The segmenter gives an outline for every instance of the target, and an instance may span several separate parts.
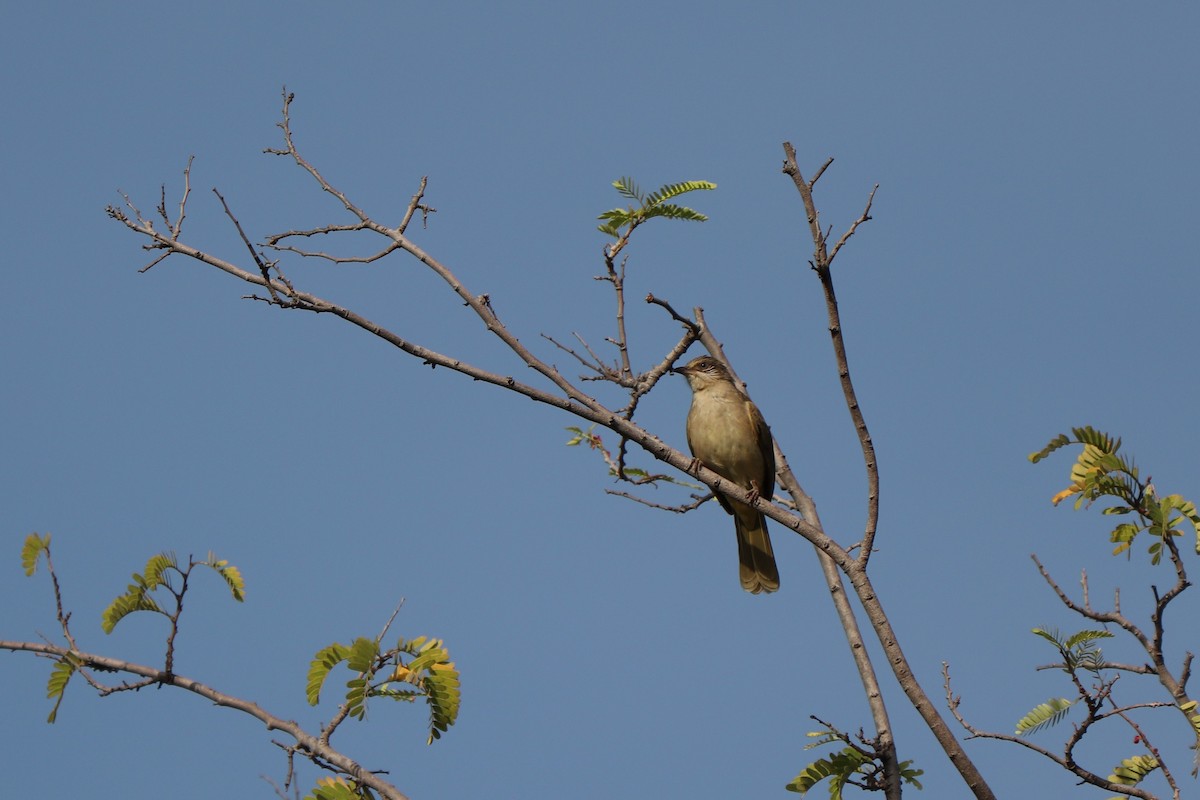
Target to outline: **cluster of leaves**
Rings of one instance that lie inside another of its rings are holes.
[[[1063,697],[1052,698],[1036,706],[1017,722],[1016,731],[1017,736],[1025,736],[1049,729],[1066,719],[1070,710],[1082,699],[1089,705],[1089,717],[1082,725],[1087,726],[1103,717],[1099,709],[1102,699],[1109,698],[1114,679],[1101,676],[1106,665],[1101,648],[1096,644],[1099,640],[1113,638],[1113,633],[1103,630],[1082,630],[1068,636],[1046,628],[1035,628],[1032,632],[1054,646],[1062,660],[1058,665],[1063,671],[1071,674],[1076,686],[1081,692],[1081,697],[1074,700]],[[1122,760],[1108,777],[1108,781],[1124,786],[1134,787],[1161,765],[1153,755],[1138,754]],[[1082,695],[1084,683],[1077,679],[1075,673],[1080,670],[1088,672],[1095,678],[1091,695]],[[1081,729],[1077,723],[1076,732]]]
[[[1098,677],[1104,663],[1102,649],[1095,643],[1102,639],[1112,638],[1114,634],[1105,630],[1085,630],[1066,636],[1057,631],[1034,627],[1033,633],[1049,642],[1057,649],[1062,660],[1061,667],[1065,672],[1073,674],[1078,670],[1085,670]],[[1062,721],[1076,701],[1065,698],[1052,698],[1045,703],[1039,704],[1019,720],[1016,726],[1016,734],[1023,736],[1052,727]]]
[[[170,623],[170,632],[167,639],[166,672],[171,672],[175,637],[190,574],[194,566],[210,567],[222,577],[235,600],[242,602],[245,597],[245,584],[239,569],[211,553],[205,561],[190,561],[183,567],[173,553],[161,553],[149,558],[143,574],[134,573],[125,593],[116,597],[101,614],[101,628],[109,634],[123,618],[138,611],[154,612],[167,618]],[[47,686],[47,697],[55,701],[47,722],[55,723],[69,680],[85,663],[71,651],[55,661]],[[33,533],[26,537],[21,550],[22,568],[28,578],[36,572],[38,562],[45,558],[58,595],[58,585],[50,561],[50,535]],[[150,595],[161,587],[173,598],[173,607],[164,608]],[[66,621],[69,615],[64,615],[61,600],[58,596],[60,621],[66,633]]]
[[[242,603],[245,598],[245,584],[238,568],[210,553],[204,561],[190,561],[187,567],[181,567],[175,553],[165,552],[151,557],[148,561],[143,574],[134,573],[125,593],[115,598],[103,612],[101,625],[105,633],[111,633],[122,619],[132,613],[140,611],[154,612],[173,619],[177,618],[185,585],[192,567],[197,566],[210,567],[224,579],[234,599]],[[163,609],[150,594],[161,588],[165,590],[175,598],[175,609]]]
[[[376,800],[376,795],[366,786],[356,781],[339,776],[323,776],[316,781],[316,785],[305,800]]]
[[[1090,628],[1067,635],[1045,628],[1034,628],[1033,633],[1053,645],[1062,661],[1055,665],[1069,675],[1078,696],[1073,700],[1061,697],[1039,704],[1017,722],[1016,734],[1021,737],[1053,727],[1064,720],[1073,706],[1086,704],[1087,714],[1075,726],[1064,757],[1056,760],[1083,775],[1090,782],[1103,784],[1097,777],[1079,772],[1071,753],[1091,725],[1108,719],[1123,718],[1137,733],[1133,741],[1146,747],[1148,752],[1123,759],[1106,779],[1111,784],[1134,788],[1155,771],[1160,769],[1178,797],[1178,789],[1168,767],[1160,761],[1158,751],[1150,747],[1129,713],[1140,708],[1178,706],[1189,721],[1200,746],[1200,714],[1196,714],[1197,702],[1185,698],[1191,658],[1188,653],[1178,679],[1164,661],[1162,618],[1168,604],[1191,585],[1177,540],[1188,534],[1194,539],[1193,551],[1200,553],[1200,514],[1192,502],[1177,494],[1160,495],[1149,477],[1143,479],[1137,466],[1120,452],[1121,440],[1086,425],[1054,437],[1044,448],[1028,456],[1034,464],[1067,445],[1083,446],[1071,468],[1069,485],[1051,498],[1055,506],[1074,496],[1074,509],[1087,508],[1099,500],[1108,500],[1101,514],[1127,517],[1109,532],[1114,554],[1130,555],[1133,541],[1144,532],[1151,540],[1147,551],[1152,565],[1167,560],[1175,566],[1176,584],[1163,593],[1153,586],[1155,605],[1151,631],[1145,632],[1121,612],[1119,600],[1112,611],[1097,611],[1089,604],[1085,577],[1083,604],[1074,603],[1051,581],[1063,602],[1076,613],[1101,624],[1115,624],[1130,633],[1145,651],[1148,661],[1144,667],[1107,663],[1098,643],[1115,635],[1107,630]],[[1172,701],[1121,705],[1113,698],[1113,689],[1122,672],[1155,674]]]
[[[440,738],[457,719],[460,703],[460,676],[441,639],[422,637],[410,640],[400,639],[394,648],[381,650],[379,639],[359,637],[348,646],[336,642],[318,651],[311,662],[307,679],[306,697],[310,705],[317,705],[326,680],[334,668],[343,663],[353,676],[346,682],[345,711],[347,716],[361,720],[365,719],[369,698],[380,697],[402,702],[413,702],[419,697],[424,697],[430,711],[430,725],[428,743]]]
[[[598,230],[615,238],[620,239],[646,220],[657,217],[695,221],[707,221],[707,216],[690,208],[667,202],[681,195],[692,191],[716,189],[716,183],[694,180],[665,185],[647,195],[640,190],[632,178],[622,177],[611,184],[621,195],[637,203],[623,208],[615,208],[600,214],[598,218],[604,222],[598,226]],[[620,228],[627,228],[623,233]]]
[[[339,713],[324,730],[325,742],[344,718],[365,719],[368,699],[378,697],[408,702],[424,696],[430,710],[429,744],[456,722],[460,704],[460,676],[442,640],[423,637],[399,641],[395,647],[385,651],[380,648],[380,638],[357,638],[348,646],[335,643],[318,651],[310,665],[305,693],[309,703],[316,706],[326,680],[333,669],[343,662],[352,674]],[[183,566],[173,553],[160,553],[149,559],[142,573],[134,573],[126,591],[114,599],[101,614],[101,628],[109,634],[124,617],[137,612],[149,612],[165,616],[170,624],[166,655],[167,666],[161,674],[134,684],[122,684],[117,691],[170,680],[174,641],[191,571],[197,566],[209,567],[222,577],[235,600],[244,601],[246,586],[238,568],[211,554],[203,561],[190,560]],[[48,697],[56,702],[47,721],[54,722],[70,677],[82,670],[113,670],[92,662],[97,658],[78,651],[66,623],[70,615],[64,612],[50,553],[50,535],[29,534],[20,553],[25,575],[32,576],[44,559],[55,588],[59,617],[70,648],[56,657],[47,686]],[[319,777],[307,800],[375,800],[376,794],[366,784],[345,775]],[[103,693],[112,692],[86,673],[86,680]]]
[[[1074,495],[1076,509],[1087,506],[1102,498],[1111,498],[1116,504],[1103,509],[1102,513],[1108,515],[1137,515],[1138,522],[1121,522],[1110,532],[1110,540],[1115,544],[1114,555],[1128,551],[1136,537],[1144,530],[1154,539],[1148,549],[1153,564],[1161,562],[1166,539],[1183,536],[1187,529],[1195,539],[1194,550],[1200,554],[1200,514],[1194,504],[1177,494],[1159,496],[1150,480],[1142,481],[1137,467],[1119,453],[1121,440],[1089,427],[1072,428],[1072,435],[1060,434],[1039,451],[1029,455],[1030,461],[1036,463],[1061,448],[1073,444],[1083,444],[1082,449],[1071,471],[1071,485],[1055,495],[1052,502],[1056,505]]]
[[[804,795],[822,781],[828,779],[828,789],[831,800],[842,800],[844,788],[848,785],[875,790],[881,788],[880,782],[883,766],[868,747],[856,744],[845,734],[826,726],[821,730],[809,732],[807,736],[814,740],[804,747],[808,750],[834,743],[844,743],[844,748],[816,760],[808,765],[786,786],[787,790]],[[924,771],[912,766],[912,760],[899,763],[899,770],[902,781],[919,789],[923,788],[918,778]]]
[[[1085,670],[1094,674],[1099,672],[1103,667],[1104,663],[1103,653],[1097,642],[1101,640],[1113,638],[1113,633],[1106,630],[1082,630],[1067,636],[1054,629],[1034,628],[1031,633],[1049,642],[1057,649],[1062,660],[1061,668],[1070,674],[1078,670]]]

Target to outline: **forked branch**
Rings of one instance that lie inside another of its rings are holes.
[[[285,147],[266,151],[292,160],[348,213],[352,220],[306,230],[293,230],[265,238],[265,247],[281,253],[340,263],[372,263],[396,251],[406,252],[440,277],[494,336],[501,340],[519,363],[538,377],[531,382],[485,368],[400,337],[380,324],[330,300],[305,292],[283,274],[280,263],[266,259],[243,234],[255,267],[247,269],[182,241],[176,226],[160,231],[127,200],[127,210],[109,207],[109,215],[146,240],[146,250],[157,251],[154,263],[176,254],[208,265],[268,292],[265,301],[278,307],[335,315],[432,366],[439,366],[565,411],[616,434],[620,442],[613,457],[619,475],[625,473],[626,446],[631,443],[730,498],[748,504],[815,545],[822,558],[851,643],[873,708],[882,710],[882,692],[876,682],[837,574],[838,570],[848,576],[900,682],[976,796],[982,800],[993,795],[916,682],[865,569],[870,555],[878,517],[878,475],[870,438],[852,390],[828,265],[861,223],[869,220],[870,203],[860,219],[828,252],[811,195],[813,181],[805,184],[797,169],[793,176],[802,192],[817,248],[814,264],[825,288],[840,377],[866,456],[870,491],[868,522],[857,557],[822,531],[814,505],[788,470],[780,483],[791,491],[800,513],[792,512],[730,482],[659,439],[633,420],[638,401],[697,338],[716,353],[721,350],[698,309],[693,320],[678,315],[667,301],[651,296],[646,300],[664,309],[685,330],[652,369],[635,376],[620,323],[616,343],[620,351],[616,372],[629,392],[627,405],[617,408],[598,400],[526,347],[499,317],[487,293],[473,293],[449,267],[422,249],[408,234],[409,224],[419,210],[424,216],[433,210],[424,203],[425,179],[396,227],[379,223],[328,180],[299,153],[290,124],[291,95],[285,92],[281,127]],[[383,240],[373,255],[356,260],[306,248],[294,242],[320,235],[346,234],[374,234]],[[614,267],[609,276],[623,289],[624,273],[614,262],[628,243],[628,230],[605,252]],[[886,715],[876,713],[876,741],[883,752],[895,752]],[[900,796],[893,757],[886,785],[889,799]],[[620,318],[625,307],[622,299],[617,313]]]
[[[783,145],[786,157],[782,171],[792,179],[804,206],[813,245],[813,256],[809,263],[818,276],[824,293],[830,333],[841,387],[862,450],[868,484],[868,498],[867,515],[859,559],[864,568],[871,556],[879,518],[879,470],[872,439],[854,388],[851,377],[831,268],[835,257],[860,226],[871,219],[870,212],[878,185],[871,190],[863,213],[852,224],[830,251],[828,247],[828,233],[822,229],[813,193],[814,186],[834,159],[829,159],[820,167],[811,181],[805,180],[798,166],[794,147],[786,141]]]

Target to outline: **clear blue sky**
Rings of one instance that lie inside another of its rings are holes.
[[[176,669],[314,727],[333,711],[303,705],[306,661],[328,642],[375,634],[402,597],[396,633],[444,637],[464,674],[462,719],[440,743],[424,746],[424,709],[383,708],[342,736],[344,748],[416,798],[783,797],[783,786],[814,755],[802,750],[813,713],[853,730],[870,722],[809,546],[774,529],[784,589],[754,598],[738,589],[731,521],[712,504],[682,518],[612,498],[599,460],[563,445],[573,418],[420,363],[331,318],[284,312],[242,299],[243,285],[196,264],[173,259],[142,275],[142,244],[102,213],[121,188],[149,211],[164,181],[174,203],[187,156],[196,155],[186,241],[235,260],[243,254],[209,189],[219,186],[252,236],[345,220],[293,165],[260,152],[276,144],[281,85],[297,93],[293,123],[302,150],[362,207],[394,221],[424,174],[437,215],[414,238],[492,301],[522,340],[561,363],[538,334],[601,340],[613,330],[594,216],[619,202],[609,182],[629,173],[647,186],[700,177],[720,188],[688,200],[712,221],[648,225],[631,253],[630,296],[653,292],[683,309],[702,305],[834,534],[855,541],[865,510],[864,472],[837,383],[799,199],[779,169],[784,139],[795,143],[806,172],[836,156],[818,189],[825,222],[840,232],[879,182],[874,215],[836,265],[851,361],[884,476],[875,579],[926,690],[939,694],[941,661],[951,661],[967,714],[981,726],[1007,731],[1028,707],[1066,690],[1028,630],[1035,625],[1073,626],[1027,558],[1036,551],[1069,588],[1086,566],[1100,598],[1122,584],[1129,610],[1145,609],[1148,566],[1109,558],[1102,520],[1050,507],[1071,459],[1030,467],[1024,456],[1070,425],[1091,424],[1120,433],[1163,490],[1200,495],[1195,421],[1198,10],[1190,3],[838,4],[834,3],[392,3],[17,4],[0,32],[3,80],[1,393],[0,638],[55,636],[49,586],[20,575],[18,545],[29,531],[48,531],[82,648],[153,662],[162,627],[133,617],[105,637],[98,613],[153,552],[216,553],[242,567],[250,589],[239,607],[212,581],[198,582],[185,616]],[[73,685],[54,727],[45,725],[47,661],[4,655],[5,796],[271,797],[259,774],[281,778],[285,761],[260,725],[178,691],[98,698]],[[292,266],[300,285],[366,312],[401,335],[503,373],[519,369],[445,287],[409,259],[363,267]],[[1094,796],[1021,749],[980,741],[967,745],[1001,796]],[[967,794],[885,673],[902,755],[926,769],[927,797]],[[677,379],[645,402],[641,422],[680,447],[689,392]],[[638,367],[657,361],[678,328],[638,302],[630,313]],[[1133,751],[1125,731],[1094,751],[1098,771]]]

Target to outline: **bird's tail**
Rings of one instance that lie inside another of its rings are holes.
[[[740,579],[743,589],[754,594],[775,592],[780,587],[780,581],[772,546],[763,515],[750,509],[743,511],[739,509],[734,515],[738,542]]]

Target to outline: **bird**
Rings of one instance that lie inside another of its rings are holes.
[[[773,496],[776,471],[772,435],[759,409],[738,386],[725,365],[714,357],[705,355],[698,357],[673,371],[685,377],[693,394],[686,422],[686,435],[693,458],[730,482],[769,500]],[[734,517],[739,557],[739,575],[743,589],[754,594],[775,592],[780,586],[778,570],[763,514],[749,505],[726,497],[718,492],[716,498],[723,508]]]

